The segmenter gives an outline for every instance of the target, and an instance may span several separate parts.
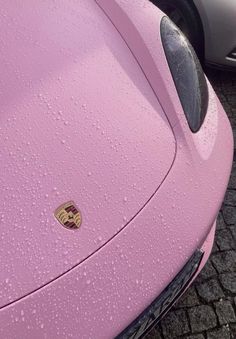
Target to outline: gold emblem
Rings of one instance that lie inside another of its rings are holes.
[[[62,205],[57,208],[54,214],[57,220],[65,227],[72,230],[77,229],[79,228],[82,222],[82,218],[81,213],[74,203],[73,200]]]

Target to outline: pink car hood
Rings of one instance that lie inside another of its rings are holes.
[[[132,54],[113,25],[94,1],[90,0],[68,1],[25,2],[7,1],[1,6],[1,50],[0,57],[1,67],[0,90],[0,160],[0,240],[0,307],[10,303],[48,283],[84,260],[117,234],[145,205],[161,184],[171,167],[175,154],[175,139],[168,122],[151,88]],[[82,213],[83,222],[79,230],[71,231],[64,228],[53,216],[58,206],[70,200],[74,201]]]

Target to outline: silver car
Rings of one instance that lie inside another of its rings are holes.
[[[166,13],[184,32],[190,40],[198,55],[201,61],[214,66],[227,67],[236,67],[236,0],[150,0]]]

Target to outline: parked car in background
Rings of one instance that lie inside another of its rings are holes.
[[[201,61],[213,66],[218,67],[229,68],[236,67],[236,0],[170,0],[150,0],[166,13],[181,29],[189,39],[196,51]]]
[[[230,174],[233,154],[233,139],[229,121],[216,95],[204,74],[192,46],[181,32],[165,14],[147,0],[126,1],[120,0],[50,0],[37,2],[12,0],[3,2],[0,9],[1,27],[0,62],[1,66],[0,89],[0,173],[0,309],[0,339],[78,338],[83,339],[140,338],[165,314],[189,285],[206,263],[212,248],[215,230],[215,221],[224,196]]]

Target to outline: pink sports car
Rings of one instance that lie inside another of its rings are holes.
[[[17,1],[1,2],[1,67],[0,90],[1,107],[0,124],[1,149],[0,206],[1,261],[0,280],[0,339],[75,338],[140,338],[165,314],[205,264],[212,248],[217,214],[224,196],[231,168],[233,145],[230,124],[190,45],[177,28],[162,12],[146,0],[73,0]]]

